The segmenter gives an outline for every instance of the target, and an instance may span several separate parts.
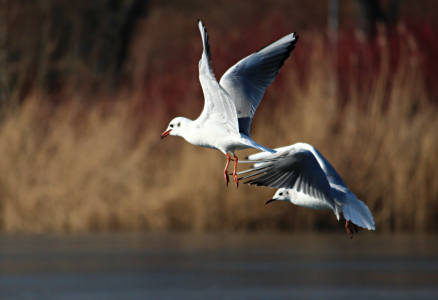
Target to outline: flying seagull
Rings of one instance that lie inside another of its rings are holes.
[[[274,154],[260,153],[249,156],[248,160],[257,161],[253,168],[237,174],[253,173],[240,179],[251,179],[244,184],[263,186],[268,186],[272,188],[279,188],[273,198],[265,202],[265,204],[278,200],[287,201],[300,206],[319,210],[332,209],[339,220],[339,213],[342,212],[346,221],[345,227],[349,236],[353,238],[353,231],[358,232],[357,226],[371,230],[376,229],[372,214],[366,205],[355,196],[348,188],[340,176],[333,167],[321,154],[317,149],[307,143],[297,143],[292,145],[274,149],[278,152]]]
[[[198,20],[199,29],[201,33],[203,45],[202,57],[199,63],[199,76],[205,100],[204,108],[199,118],[193,121],[183,117],[178,117],[172,120],[161,136],[161,140],[168,135],[180,136],[190,143],[199,146],[220,150],[228,157],[224,172],[225,183],[228,187],[229,178],[227,169],[231,159],[228,153],[233,154],[235,162],[233,176],[237,189],[239,185],[236,171],[238,160],[235,151],[249,148],[253,148],[270,153],[275,153],[275,151],[258,144],[250,138],[250,127],[252,119],[266,89],[274,79],[294,48],[298,38],[294,33],[289,34],[238,62],[227,71],[218,83],[212,70],[210,47],[207,33],[204,25]]]

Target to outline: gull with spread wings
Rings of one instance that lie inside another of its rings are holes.
[[[276,154],[262,153],[256,153],[248,157],[250,164],[256,162],[253,168],[237,173],[239,174],[252,173],[240,179],[249,179],[245,184],[260,186],[268,186],[272,188],[279,188],[273,198],[265,202],[265,204],[278,200],[290,202],[296,205],[319,210],[333,210],[338,220],[340,211],[346,220],[345,227],[349,236],[353,238],[353,232],[358,232],[357,226],[371,230],[375,230],[375,224],[371,213],[367,206],[352,193],[334,168],[322,155],[317,149],[307,143],[298,143],[276,149]]]
[[[202,35],[203,49],[202,57],[199,63],[199,76],[205,100],[204,108],[199,118],[193,121],[183,117],[178,117],[172,120],[166,130],[161,136],[161,139],[169,135],[180,136],[190,143],[194,145],[220,150],[228,157],[224,173],[225,182],[228,186],[229,179],[227,170],[231,158],[228,153],[233,154],[235,162],[233,176],[236,186],[239,186],[236,170],[238,159],[234,151],[251,148],[271,153],[276,151],[258,144],[250,138],[250,125],[255,112],[267,88],[274,79],[294,48],[298,38],[294,33],[289,34],[238,62],[225,73],[218,83],[212,69],[210,47],[207,33],[204,25],[198,20],[199,28]]]

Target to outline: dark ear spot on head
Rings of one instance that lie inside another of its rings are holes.
[[[180,127],[180,123],[178,123],[177,126]]]

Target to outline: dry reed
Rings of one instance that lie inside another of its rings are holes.
[[[187,17],[162,7],[151,12],[149,18],[138,26],[139,35],[133,44],[127,69],[131,76],[129,93],[123,90],[115,97],[102,93],[81,97],[73,85],[55,96],[63,101],[49,101],[53,96],[36,91],[26,96],[22,105],[5,112],[0,128],[0,228],[5,231],[58,232],[77,232],[95,230],[189,230],[200,231],[223,230],[343,230],[332,213],[313,211],[284,203],[262,204],[275,193],[272,189],[243,186],[237,190],[232,186],[225,188],[222,174],[225,158],[220,152],[193,146],[179,138],[169,137],[160,142],[159,136],[172,118],[178,115],[196,118],[202,108],[202,93],[197,77],[197,63],[200,53],[199,36],[193,23],[187,24]],[[377,230],[381,232],[396,231],[435,232],[438,228],[438,125],[436,101],[436,69],[428,61],[436,54],[423,51],[437,46],[423,39],[423,48],[419,37],[400,25],[395,35],[380,28],[376,43],[341,34],[339,67],[334,67],[325,36],[314,31],[299,32],[301,38],[296,49],[266,94],[252,125],[253,138],[258,142],[272,148],[300,142],[310,143],[320,150],[339,172],[353,192],[368,205],[375,218]],[[219,13],[210,21],[213,63],[217,77],[239,58],[290,31],[276,12],[266,12],[259,6],[260,12],[267,16],[261,21],[237,30],[225,26]],[[241,158],[255,151],[247,150],[237,154]]]
[[[283,202],[264,207],[263,202],[275,192],[269,189],[243,186],[238,190],[224,185],[221,171],[226,159],[220,152],[193,146],[179,138],[170,138],[160,141],[158,137],[172,116],[143,115],[141,124],[133,119],[139,101],[116,101],[113,105],[103,104],[90,105],[72,98],[60,105],[48,104],[41,95],[34,95],[17,111],[6,116],[0,132],[0,205],[1,227],[7,231],[73,231],[133,229],[158,230],[259,230],[263,229],[308,230],[319,228],[342,228],[331,213],[310,211]],[[436,231],[438,207],[437,135],[438,129],[437,108],[431,105],[424,87],[424,79],[415,55],[403,43],[398,66],[390,76],[388,49],[385,33],[381,33],[379,45],[382,57],[376,77],[368,78],[367,102],[354,77],[355,66],[353,57],[348,94],[349,100],[345,106],[339,105],[337,92],[331,86],[334,75],[323,37],[313,34],[314,40],[303,46],[312,49],[305,66],[309,71],[304,82],[300,82],[300,75],[289,61],[282,71],[282,84],[268,90],[265,102],[277,103],[271,107],[262,106],[256,115],[252,131],[255,140],[272,148],[299,142],[308,142],[320,150],[338,170],[352,190],[368,205],[374,216],[378,231]],[[189,90],[184,99],[199,98],[199,90]],[[253,151],[241,152],[241,157]]]

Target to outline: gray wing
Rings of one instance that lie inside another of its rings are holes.
[[[227,71],[220,80],[220,84],[230,95],[236,106],[240,132],[249,136],[250,125],[255,112],[264,94],[266,89],[273,81],[286,60],[290,55],[290,53],[294,48],[299,36],[295,37],[295,33],[291,33],[247,57],[241,60]]]
[[[199,65],[199,78],[203,90],[205,101],[204,108],[201,114],[196,121],[203,123],[210,120],[223,125],[230,133],[239,134],[238,127],[238,123],[235,104],[226,91],[220,85],[217,81],[212,68],[210,47],[207,33],[205,27],[199,19],[198,23],[202,38],[204,50]]]
[[[254,177],[243,184],[260,186],[268,186],[272,188],[284,188],[293,189],[297,191],[326,202],[335,210],[335,204],[330,185],[324,172],[312,152],[308,150],[301,149],[297,151],[284,156],[279,157],[268,160],[263,164],[257,167],[238,173],[239,175],[251,172],[255,172],[239,179],[245,179]]]
[[[348,188],[345,183],[341,177],[335,169],[316,148],[314,148],[315,154],[319,158],[321,166],[323,169],[326,175],[329,182],[340,186],[348,189]]]

